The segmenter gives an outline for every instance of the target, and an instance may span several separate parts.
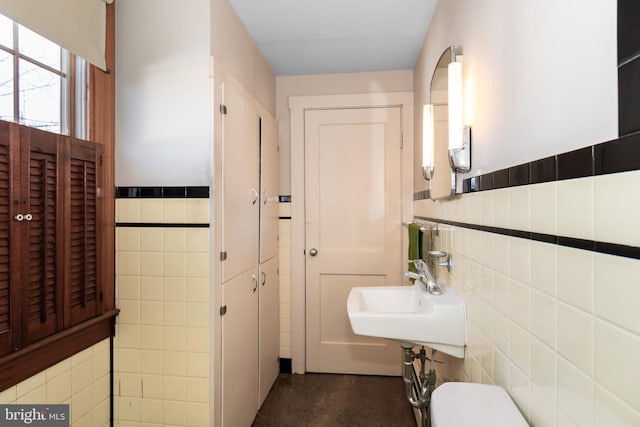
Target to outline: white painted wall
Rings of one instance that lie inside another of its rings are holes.
[[[473,169],[469,175],[473,176],[612,139],[617,137],[616,0],[585,0],[579,1],[531,0],[448,0],[439,2],[425,38],[425,42],[414,71],[416,141],[421,137],[422,104],[428,102],[428,85],[437,60],[446,46],[455,45],[464,55],[465,101],[471,110],[473,135]],[[423,189],[425,183],[416,178],[416,191]]]
[[[174,1],[164,0],[137,0],[118,2],[116,12],[116,112],[115,182],[117,186],[179,186],[210,185],[212,172],[212,107],[210,78],[210,0],[190,0],[188,7],[183,7]]]

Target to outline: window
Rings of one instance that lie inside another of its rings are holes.
[[[0,14],[0,119],[14,122],[56,133],[86,138],[86,101],[87,65],[85,61],[73,55],[56,44]]]

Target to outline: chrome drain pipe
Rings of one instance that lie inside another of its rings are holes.
[[[430,400],[432,392],[435,389],[436,377],[435,369],[433,368],[435,353],[432,349],[431,358],[427,358],[424,346],[419,352],[414,352],[411,347],[403,346],[403,379],[405,386],[406,396],[411,406],[419,410],[421,415],[422,422],[420,427],[430,427]],[[413,363],[417,358],[420,362],[420,374],[416,376]],[[428,359],[430,363],[429,373],[425,374],[425,366]]]

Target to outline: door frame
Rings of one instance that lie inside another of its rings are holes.
[[[402,140],[401,169],[402,221],[411,221],[413,217],[413,92],[390,92],[388,93],[377,93],[309,96],[293,96],[289,98],[291,155],[291,342],[292,372],[298,374],[306,373],[306,301],[305,246],[306,242],[305,191],[305,112],[309,110],[352,108],[399,107],[401,115]],[[407,247],[407,236],[402,235],[403,260],[406,259]]]

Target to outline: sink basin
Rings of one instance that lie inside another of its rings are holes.
[[[423,285],[417,282],[412,286],[353,287],[347,299],[348,316],[354,333],[361,335],[379,337],[397,341],[406,346],[423,345],[458,358],[463,358],[466,341],[466,312],[464,300],[451,289],[446,288],[442,295],[433,295],[428,293]]]

